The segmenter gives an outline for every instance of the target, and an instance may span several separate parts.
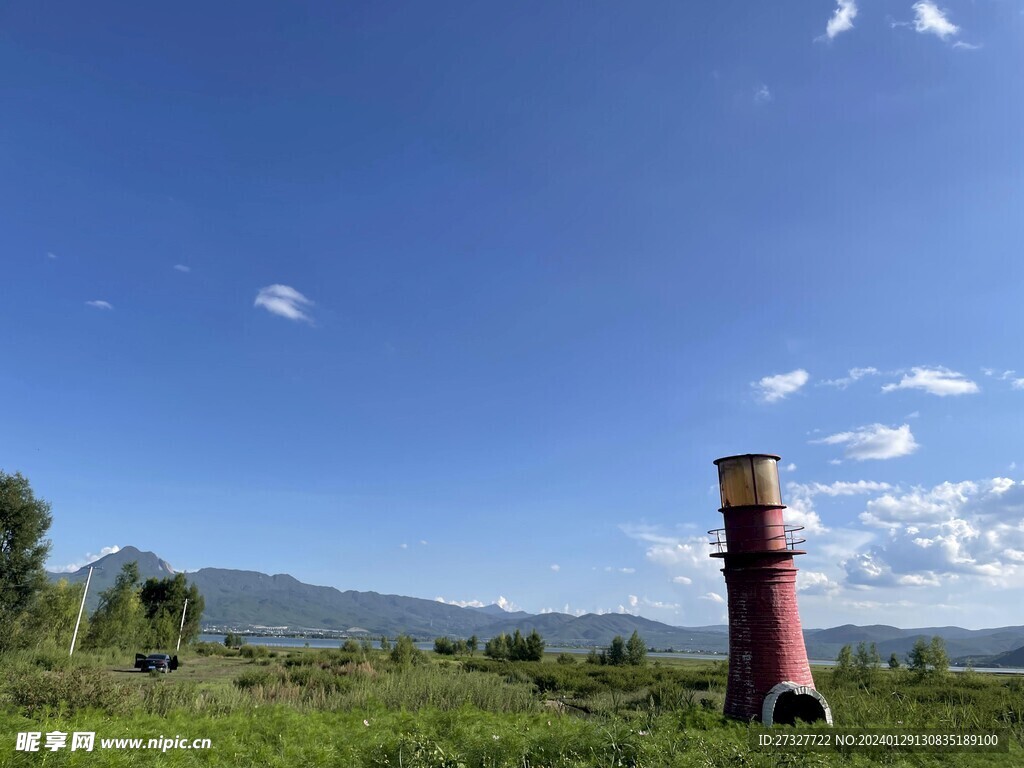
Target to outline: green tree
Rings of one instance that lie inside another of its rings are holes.
[[[852,648],[849,644],[845,644],[840,650],[837,656],[836,664],[834,670],[834,675],[840,679],[849,679],[852,675],[854,669]]]
[[[0,470],[0,651],[14,646],[16,628],[22,622],[24,613],[40,590],[46,585],[45,561],[51,544],[45,537],[52,522],[49,503],[36,498],[27,479],[19,473],[9,475]]]
[[[437,637],[434,642],[434,653],[441,655],[455,655],[455,646],[451,639],[447,637]]]
[[[545,642],[539,633],[534,628],[525,640],[525,650],[523,660],[534,661],[541,661],[543,657]]]
[[[629,665],[636,666],[641,666],[646,663],[647,649],[646,644],[635,629],[626,645],[626,661]]]
[[[908,667],[919,676],[930,675],[941,675],[948,672],[949,660],[943,639],[939,636],[933,636],[927,644],[923,638],[917,638],[908,657]]]
[[[51,582],[45,584],[36,594],[31,604],[23,614],[16,628],[17,637],[15,645],[19,647],[52,648],[67,652],[73,634],[84,589],[84,582],[72,584],[64,578],[55,583]],[[78,637],[84,637],[88,630],[88,617],[83,615]]]
[[[247,640],[245,636],[232,632],[228,632],[225,637],[224,643],[227,648],[239,648],[247,644]]]
[[[416,647],[411,637],[403,634],[398,636],[394,646],[390,653],[390,657],[393,663],[400,667],[404,668],[410,666],[419,662],[422,656],[421,652]]]
[[[853,662],[857,677],[863,682],[868,683],[874,680],[878,666],[881,660],[877,650],[877,646],[873,642],[869,645],[864,642],[859,642],[854,657]]]
[[[138,591],[138,564],[134,561],[123,565],[122,570],[111,587],[100,594],[100,603],[90,620],[90,631],[83,646],[93,648],[117,648],[123,650],[151,647],[148,643],[152,635]]]
[[[478,637],[474,633],[469,639],[467,645],[470,656],[473,656],[478,649],[479,645],[479,641]]]
[[[949,664],[949,660],[944,641],[940,636],[933,636],[929,645],[928,651],[929,661],[935,674],[940,675],[945,674],[948,670]]]
[[[484,654],[489,657],[498,660],[506,660],[511,657],[512,645],[512,641],[507,634],[502,633],[497,636],[491,638],[485,645]]]
[[[205,607],[205,601],[195,584],[189,584],[184,574],[180,573],[162,580],[150,578],[141,587],[139,595],[151,633],[149,646],[155,648],[170,649],[176,647],[180,627],[182,643],[187,644],[197,639],[200,633],[200,620]],[[181,624],[184,609],[184,625]]]
[[[613,638],[607,652],[607,664],[615,666],[621,666],[625,664],[627,658],[624,639],[618,635]]]
[[[362,650],[360,643],[353,638],[347,638],[340,647],[340,651],[350,654],[360,654]]]
[[[391,650],[391,646],[390,642],[386,636],[382,635],[380,639],[380,650],[385,652],[389,652]]]
[[[900,668],[900,662],[897,655],[894,651],[890,657],[888,664],[890,670],[895,670]]]

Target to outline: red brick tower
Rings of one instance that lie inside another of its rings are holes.
[[[761,454],[749,454],[716,459],[718,469],[725,528],[709,531],[715,537],[712,543],[717,549],[711,556],[723,559],[728,596],[729,636],[729,671],[724,714],[745,720],[760,719],[767,724],[800,720],[832,720],[828,705],[814,687],[804,643],[796,598],[796,569],[793,556],[806,553],[795,548],[805,540],[796,537],[803,527],[784,525],[777,464],[779,456]]]

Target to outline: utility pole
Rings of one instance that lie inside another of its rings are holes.
[[[87,579],[74,631],[69,652],[69,657],[73,654],[82,615],[91,579],[91,575],[93,571],[93,567],[91,565],[88,572]]]
[[[188,598],[185,598],[185,603],[184,603],[181,621],[179,629],[179,635],[176,648],[176,653],[180,648],[181,639],[187,608]]]

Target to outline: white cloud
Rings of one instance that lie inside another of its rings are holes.
[[[465,601],[455,600],[447,600],[443,597],[439,596],[434,599],[437,602],[460,607],[484,607],[485,604],[481,601],[477,600],[469,600]]]
[[[834,434],[819,440],[810,441],[815,444],[844,445],[846,458],[858,461],[869,460],[886,460],[911,454],[919,447],[907,423],[895,429],[876,423],[851,431]]]
[[[180,264],[175,264],[173,267],[174,270],[184,273],[188,273],[192,270],[189,266]]]
[[[792,393],[796,392],[806,384],[809,378],[808,371],[801,369],[797,369],[788,373],[774,375],[764,377],[752,385],[757,389],[764,402],[775,402],[783,399]]]
[[[1016,378],[1011,381],[1011,385],[1013,389],[1024,390],[1024,378]]]
[[[898,384],[887,384],[882,387],[882,392],[889,392],[901,389],[920,389],[933,395],[942,396],[973,394],[980,391],[977,384],[962,374],[943,367],[930,368],[924,367],[913,367],[911,375],[904,375]]]
[[[887,494],[869,501],[859,519],[864,525],[885,530],[884,536],[876,536],[875,543],[842,562],[849,583],[861,586],[903,586],[932,587],[962,579],[980,579],[990,586],[1024,586],[1024,522],[1024,485],[1007,478],[997,477],[983,481],[945,482],[928,489],[916,488],[901,494]]]
[[[619,572],[625,574],[631,574],[635,573],[636,569],[629,567],[623,567],[618,569]]]
[[[855,482],[845,481],[836,481],[830,484],[815,483],[801,484],[792,482],[787,484],[787,490],[791,493],[803,496],[826,495],[832,497],[874,493],[893,489],[890,483],[860,480]]]
[[[48,259],[53,260],[57,259],[57,255],[52,252],[47,252],[46,255]]]
[[[637,596],[633,595],[628,595],[628,601],[630,606],[635,608],[638,604],[639,600]]]
[[[860,480],[855,482],[839,481],[830,484],[814,483],[804,484],[791,482],[786,485],[788,506],[784,514],[786,524],[803,526],[807,533],[819,534],[826,533],[829,529],[823,525],[820,517],[814,507],[814,497],[820,495],[832,497],[874,493],[891,489],[890,484],[871,481]]]
[[[797,470],[797,466],[796,464],[791,462],[792,463],[790,463],[781,469],[788,472],[792,472]]]
[[[708,592],[699,598],[703,600],[708,600],[712,602],[720,604],[724,604],[725,600],[720,594],[713,592]]]
[[[512,612],[520,610],[519,606],[510,600],[507,599],[503,596],[499,596],[498,600],[494,603],[505,611]]]
[[[121,548],[116,545],[102,548],[98,554],[88,553],[79,561],[71,563],[58,567],[50,569],[52,572],[61,573],[72,573],[94,562],[107,555],[118,552]]]
[[[421,540],[420,539],[419,544],[423,546],[427,546],[428,545],[428,541],[426,540]]]
[[[773,99],[773,95],[772,93],[766,84],[762,84],[755,89],[753,100],[755,104],[760,105],[770,103]]]
[[[858,368],[849,369],[847,376],[836,379],[822,381],[821,384],[828,386],[834,386],[840,389],[844,389],[860,379],[870,375],[879,375],[880,371],[873,367]]]
[[[91,301],[85,301],[86,305],[96,308],[106,310],[113,310],[113,306],[108,302],[104,300],[93,300]]]
[[[274,314],[295,321],[304,321],[312,324],[312,318],[307,314],[307,310],[315,304],[296,289],[286,285],[275,284],[260,289],[254,303],[254,307],[261,307]]]
[[[857,16],[858,10],[854,0],[837,0],[837,7],[833,15],[828,21],[826,29],[826,34],[829,39],[832,39],[842,32],[847,31],[853,28],[853,19]]]
[[[691,578],[684,576],[676,576],[672,578],[672,582],[676,584],[685,585],[692,585],[693,582]]]
[[[980,50],[983,46],[979,44],[974,44],[968,43],[964,41],[957,41],[951,46],[955,49],[966,50]]]
[[[933,34],[944,40],[951,36],[955,36],[959,31],[959,27],[948,20],[945,11],[941,10],[931,0],[921,0],[912,6],[915,13],[914,28],[918,33],[927,34]]]
[[[406,549],[408,548],[408,544],[403,542],[398,546],[402,549]]]
[[[555,572],[561,571],[560,570],[560,565],[556,564],[551,564],[550,569]]]
[[[840,585],[829,578],[827,573],[803,570],[799,570],[797,574],[797,590],[809,594],[831,594],[839,590]]]

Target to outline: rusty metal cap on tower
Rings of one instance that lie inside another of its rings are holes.
[[[740,506],[782,506],[781,493],[778,471],[778,463],[782,457],[772,454],[743,454],[716,459],[714,463],[718,468],[722,509]]]

